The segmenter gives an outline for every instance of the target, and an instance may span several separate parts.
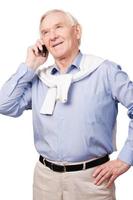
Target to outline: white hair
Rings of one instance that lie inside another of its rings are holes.
[[[50,14],[58,12],[62,13],[69,18],[69,19],[72,23],[74,25],[79,24],[78,20],[68,12],[63,11],[65,10],[55,9],[51,9],[53,10],[50,10],[43,14],[42,18],[41,16],[40,24],[40,26],[42,22],[45,18],[47,16]]]

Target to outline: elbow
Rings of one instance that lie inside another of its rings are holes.
[[[4,103],[0,102],[0,114],[1,114],[12,117],[19,117],[22,113],[22,111],[20,111],[19,106],[20,105],[10,105],[10,106]]]

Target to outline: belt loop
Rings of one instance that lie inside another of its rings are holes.
[[[43,158],[43,164],[46,165],[45,160],[47,159]]]
[[[64,164],[64,172],[66,172],[66,166]]]
[[[87,169],[86,168],[86,164],[87,163],[83,162],[83,170]]]

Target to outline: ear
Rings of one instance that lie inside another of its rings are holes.
[[[76,36],[78,40],[80,40],[82,32],[80,24],[76,24],[75,28],[76,32]]]

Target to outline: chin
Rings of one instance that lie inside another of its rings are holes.
[[[62,52],[57,52],[52,54],[54,58],[57,58],[55,59],[59,58],[58,59],[61,58],[65,57],[67,55],[65,51],[64,53]]]

